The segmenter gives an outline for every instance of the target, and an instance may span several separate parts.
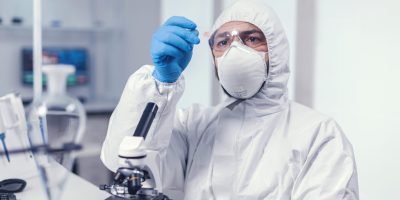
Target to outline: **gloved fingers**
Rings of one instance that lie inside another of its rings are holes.
[[[172,17],[165,22],[165,23],[153,36],[151,48],[151,54],[155,69],[154,78],[163,82],[175,82],[177,79],[188,64],[191,58],[192,54],[193,45],[200,42],[196,28],[197,27],[195,23],[183,17]]]
[[[184,17],[178,16],[172,16],[174,17],[170,17],[164,24],[166,26],[177,26],[183,28],[189,29],[191,30],[195,30],[197,26],[194,22]]]
[[[183,39],[191,44],[199,44],[200,42],[200,40],[198,36],[198,31],[196,30],[192,30],[176,26],[167,26],[166,25],[165,30],[171,33],[173,33],[177,35]]]
[[[156,40],[162,43],[165,43],[175,47],[179,49],[184,52],[187,52],[192,51],[193,48],[191,44],[179,36],[180,35],[176,33],[178,32],[170,32],[169,30],[165,30],[159,32],[155,35],[154,40]]]
[[[169,56],[173,58],[178,58],[183,56],[184,52],[173,46],[169,44],[156,40],[157,41],[152,41],[154,42],[153,46],[151,50],[151,54],[153,58],[157,60],[157,62],[162,61],[168,61],[170,60],[165,60],[162,58],[166,58],[164,57]]]

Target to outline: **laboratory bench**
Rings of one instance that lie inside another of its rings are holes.
[[[101,190],[97,186],[70,172],[66,172],[69,173],[68,178],[64,187],[61,197],[62,200],[68,200],[77,199],[75,200],[91,199],[95,200],[96,199],[100,200],[105,199],[111,195]],[[39,175],[34,175],[24,179],[27,183],[26,188],[20,193],[16,193],[17,200],[45,199],[46,199],[45,193],[42,185],[41,184],[41,180]],[[63,166],[59,165],[55,165],[53,170],[60,170],[60,174],[61,173],[66,170]]]

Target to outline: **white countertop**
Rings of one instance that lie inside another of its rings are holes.
[[[62,200],[103,200],[110,196],[107,192],[102,191],[98,189],[98,186],[94,185],[74,174],[67,172],[69,173],[67,181],[62,194]],[[16,193],[17,200],[46,200],[46,198],[43,187],[42,188],[40,176],[38,175],[25,179],[27,181],[27,185],[23,192],[19,193]],[[66,171],[66,169],[60,165],[58,165],[57,170],[62,170],[61,173]]]

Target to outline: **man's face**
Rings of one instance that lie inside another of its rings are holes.
[[[230,45],[233,41],[240,41],[247,46],[254,49],[254,50],[264,52],[268,52],[268,48],[265,36],[259,28],[254,25],[250,23],[237,21],[231,21],[233,22],[228,22],[222,25],[216,32],[210,42],[212,50],[214,57],[214,59],[222,56],[227,49],[229,49]],[[268,54],[265,54],[265,60],[268,64]],[[215,66],[217,67],[217,62]]]

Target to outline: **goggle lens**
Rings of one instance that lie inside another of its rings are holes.
[[[225,51],[229,48],[232,43],[232,42],[236,40],[241,42],[245,45],[254,49],[267,44],[266,39],[264,35],[261,31],[257,30],[250,30],[240,31],[234,30],[227,32],[220,32],[217,30],[211,37],[209,40],[210,45],[213,50],[218,51],[224,52]]]

